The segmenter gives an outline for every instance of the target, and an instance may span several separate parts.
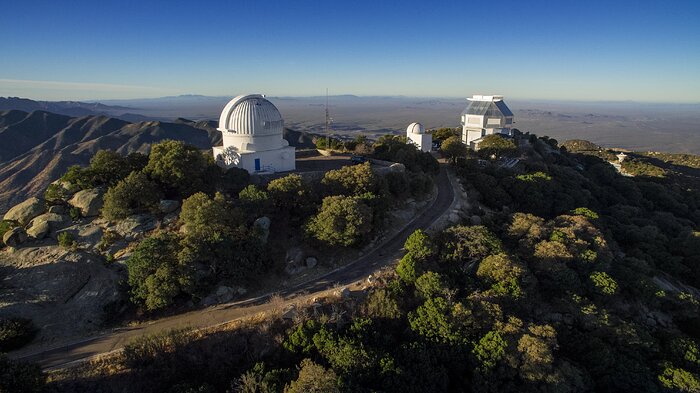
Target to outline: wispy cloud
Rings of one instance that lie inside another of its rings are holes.
[[[158,91],[160,92],[170,90],[158,87],[130,85],[95,83],[54,81],[29,80],[13,79],[4,79],[0,78],[0,88],[24,88],[71,91],[112,92],[141,92]]]

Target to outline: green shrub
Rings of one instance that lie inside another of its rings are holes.
[[[82,213],[79,207],[71,207],[69,210],[69,215],[73,221],[77,221],[78,220],[82,217]]]
[[[15,393],[32,393],[42,391],[46,381],[46,377],[43,373],[38,365],[19,361],[14,361],[7,358],[4,354],[0,354],[0,392]]]
[[[267,210],[270,205],[270,198],[268,193],[251,184],[247,186],[238,194],[240,203],[245,210],[253,217],[257,217],[263,214]]]
[[[174,330],[165,331],[136,338],[124,346],[123,353],[125,365],[132,368],[139,368],[150,365],[157,358],[163,357],[190,343],[192,339],[189,330],[185,329],[172,329]]]
[[[498,157],[514,154],[517,149],[515,143],[510,139],[505,138],[497,134],[492,134],[484,137],[480,143],[478,152],[481,157],[488,158],[494,155]]]
[[[409,186],[411,195],[419,198],[424,196],[429,193],[433,190],[434,182],[430,176],[422,172],[417,172],[409,177]]]
[[[596,291],[604,295],[614,295],[618,289],[618,285],[616,281],[610,276],[604,272],[594,272],[590,274],[590,279]]]
[[[571,211],[571,214],[576,215],[580,215],[588,218],[592,220],[595,220],[599,218],[599,214],[590,209],[584,207],[580,207]]]
[[[174,196],[187,197],[197,192],[212,192],[214,183],[221,173],[220,169],[214,162],[210,151],[204,153],[195,147],[180,141],[166,140],[153,145],[149,157],[149,162],[143,170],[149,177],[158,183],[168,196]]]
[[[69,249],[73,249],[77,247],[77,243],[73,234],[69,232],[62,232],[58,234],[57,238],[59,246]]]
[[[47,188],[44,194],[44,200],[50,205],[55,205],[62,204],[68,199],[69,195],[68,193],[61,185],[51,183]]]
[[[327,171],[322,180],[322,184],[327,188],[329,195],[338,195],[355,196],[371,192],[377,193],[377,184],[378,180],[372,171],[369,161],[359,165],[345,166],[340,169]]]
[[[177,236],[167,233],[160,233],[145,239],[139,244],[126,262],[128,271],[128,280],[132,301],[137,304],[145,306],[147,310],[154,310],[166,307],[172,304],[176,296],[184,292],[190,292],[193,285],[193,273],[189,266],[181,264],[176,257],[179,250]]]
[[[370,293],[366,300],[365,306],[366,306],[367,315],[373,318],[396,319],[401,318],[401,312],[397,301],[388,289],[380,288]]]
[[[441,153],[446,157],[450,159],[453,164],[456,162],[459,157],[466,157],[467,151],[467,147],[462,141],[460,137],[456,136],[451,136],[442,142],[440,149]]]
[[[145,173],[141,172],[132,172],[127,177],[108,189],[104,197],[104,204],[101,212],[102,216],[110,220],[114,220],[123,219],[135,213],[151,211],[155,212],[162,197],[162,194],[155,182],[151,181]]]
[[[411,192],[408,179],[405,173],[397,172],[391,172],[386,175],[386,179],[389,191],[394,198],[398,199],[402,199],[406,197]]]
[[[0,352],[7,352],[21,348],[32,340],[37,331],[30,319],[22,318],[2,318],[0,321]]]
[[[306,226],[306,231],[308,235],[316,239],[329,245],[351,246],[360,244],[370,233],[372,229],[372,210],[366,205],[356,198],[344,196],[330,196],[323,199],[322,207],[316,216],[313,217]]]
[[[5,233],[19,226],[17,222],[9,220],[3,220],[1,221],[0,222],[0,248],[4,247],[5,245],[2,240],[3,237]]]

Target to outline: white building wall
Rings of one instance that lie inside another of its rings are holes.
[[[432,147],[432,134],[422,134],[408,133],[407,135],[409,139],[413,144],[417,146],[418,149],[424,152],[430,152]]]
[[[221,166],[226,169],[233,167],[238,167],[246,170],[252,174],[258,172],[283,172],[295,170],[295,148],[288,146],[280,149],[255,152],[244,152],[240,153],[240,157],[238,163],[232,163],[228,165],[217,159],[217,163]],[[219,157],[223,152],[223,147],[214,147],[213,152],[215,157]],[[258,164],[256,167],[256,160],[258,160]]]

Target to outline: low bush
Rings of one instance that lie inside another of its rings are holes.
[[[30,319],[22,318],[10,318],[6,319],[0,319],[0,352],[7,352],[21,348],[32,340],[36,333],[36,329]]]

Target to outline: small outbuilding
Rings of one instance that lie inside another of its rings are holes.
[[[414,144],[418,149],[424,152],[430,152],[432,147],[432,135],[426,132],[422,124],[414,122],[409,125],[406,130],[407,137],[409,142]]]
[[[273,173],[295,170],[295,149],[283,138],[284,124],[282,116],[276,106],[262,95],[255,94],[237,96],[225,106],[220,117],[218,130],[223,134],[223,145],[213,147],[213,154],[218,165],[224,168],[238,167],[246,170],[250,173],[263,172]]]

